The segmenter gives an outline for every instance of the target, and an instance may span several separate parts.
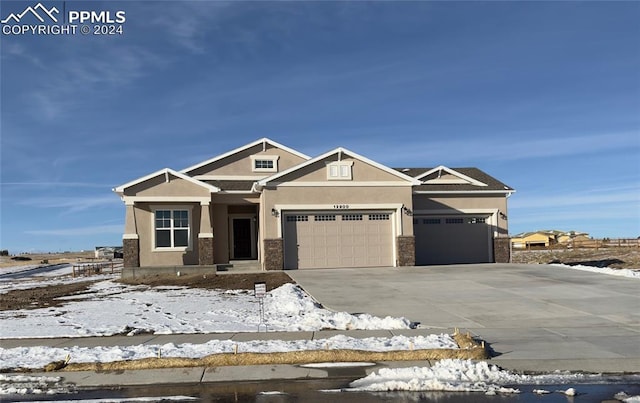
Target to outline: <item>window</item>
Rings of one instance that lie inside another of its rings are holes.
[[[343,215],[342,216],[342,221],[362,221],[363,219],[363,215],[361,214],[345,214]]]
[[[446,224],[463,224],[464,222],[464,218],[446,218],[445,221]]]
[[[155,248],[185,248],[189,247],[190,241],[189,210],[169,209],[155,210]]]
[[[308,221],[308,215],[290,215],[286,217],[286,221],[291,222],[304,221]]]
[[[480,217],[472,217],[474,218],[469,218],[468,221],[469,224],[482,224],[486,223],[486,218]]]
[[[427,219],[423,219],[423,224],[440,224],[441,222],[442,221],[438,218],[425,218]]]
[[[314,217],[314,221],[336,221],[336,216],[334,215],[317,215]]]
[[[252,164],[252,171],[257,172],[278,172],[278,156],[260,155],[256,156],[251,156]]]
[[[352,180],[352,171],[353,161],[336,161],[327,164],[327,179],[332,180]]]
[[[369,219],[370,221],[377,220],[389,220],[390,218],[390,214],[382,213],[378,214],[369,214]]]

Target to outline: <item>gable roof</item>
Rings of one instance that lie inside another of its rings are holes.
[[[486,186],[488,185],[469,176],[463,174],[455,170],[449,168],[443,165],[437,167],[427,171],[420,175],[415,178],[420,179],[424,183],[430,183],[430,182],[442,184],[471,184],[477,186]],[[446,179],[440,180],[441,176],[443,172],[444,172],[457,178],[456,180]],[[431,176],[435,176],[435,178],[427,178]]]
[[[436,173],[441,169],[446,172],[458,177],[462,179],[467,178],[470,180],[466,183],[439,183],[436,181],[429,183],[429,181],[424,182],[420,181],[419,185],[414,188],[414,191],[421,193],[439,193],[443,192],[448,193],[463,193],[474,192],[497,193],[512,193],[516,190],[507,185],[477,168],[449,168],[442,166],[434,168],[394,168],[397,170],[415,178],[424,178]],[[477,185],[473,183],[479,183],[483,185]]]
[[[349,150],[342,147],[338,147],[325,153],[292,167],[286,170],[256,182],[258,186],[265,186],[267,183],[272,182],[284,176],[322,160],[332,155],[340,153],[346,154],[351,157],[382,170],[390,174],[400,178],[410,183],[415,186],[420,184],[420,181],[414,178],[396,170],[385,166]]]
[[[196,169],[223,159],[235,154],[243,151],[260,144],[269,144],[275,147],[286,151],[297,156],[306,160],[310,160],[310,157],[306,155],[279,143],[267,138],[262,138],[253,142],[240,147],[192,166],[183,169],[179,172],[188,173]]]
[[[171,175],[187,181],[198,186],[203,187],[213,193],[221,191],[221,189],[215,186],[202,182],[182,173],[169,168],[165,168],[160,170],[122,185],[112,189],[116,193],[122,195],[126,189],[132,186],[139,184],[156,177],[162,175]]]

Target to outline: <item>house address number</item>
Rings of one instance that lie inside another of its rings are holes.
[[[349,205],[347,204],[335,204],[333,205],[334,209],[349,209]]]

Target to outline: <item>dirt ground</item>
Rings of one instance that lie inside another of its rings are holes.
[[[193,288],[216,289],[244,289],[253,290],[255,282],[266,282],[268,291],[287,283],[295,283],[285,272],[262,272],[260,273],[228,274],[210,276],[197,275],[189,276],[158,276],[132,281],[123,282],[129,284],[144,284],[152,287],[161,286],[184,286]],[[88,288],[96,281],[88,281],[74,284],[57,285],[23,290],[13,290],[0,295],[0,311],[7,310],[32,309],[62,305],[68,301],[56,299],[64,296],[77,295],[89,293]]]
[[[3,267],[8,267],[39,264],[44,261],[48,261],[50,264],[65,263],[71,263],[79,261],[90,261],[94,259],[95,253],[92,251],[84,251],[80,252],[48,253],[40,253],[19,255],[32,259],[30,260],[16,260],[10,259],[14,256],[0,256],[0,274]]]
[[[636,269],[640,270],[640,248],[634,247],[609,247],[611,248],[588,249],[567,249],[518,251],[514,250],[512,254],[512,263],[537,263],[541,264],[556,263],[561,263],[574,265],[578,264],[599,267],[607,267],[621,269]]]

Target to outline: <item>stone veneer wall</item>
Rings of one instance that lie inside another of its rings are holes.
[[[139,239],[123,239],[123,267],[140,267],[139,254]]]
[[[278,238],[276,239],[264,239],[264,258],[265,270],[284,270],[284,257],[283,238]]]
[[[398,236],[396,240],[397,244],[397,262],[398,266],[415,266],[415,236]]]
[[[206,265],[214,265],[214,238],[198,238],[198,253],[199,265],[203,266]]]
[[[510,238],[494,238],[494,259],[495,263],[508,263],[511,261],[510,250]]]

